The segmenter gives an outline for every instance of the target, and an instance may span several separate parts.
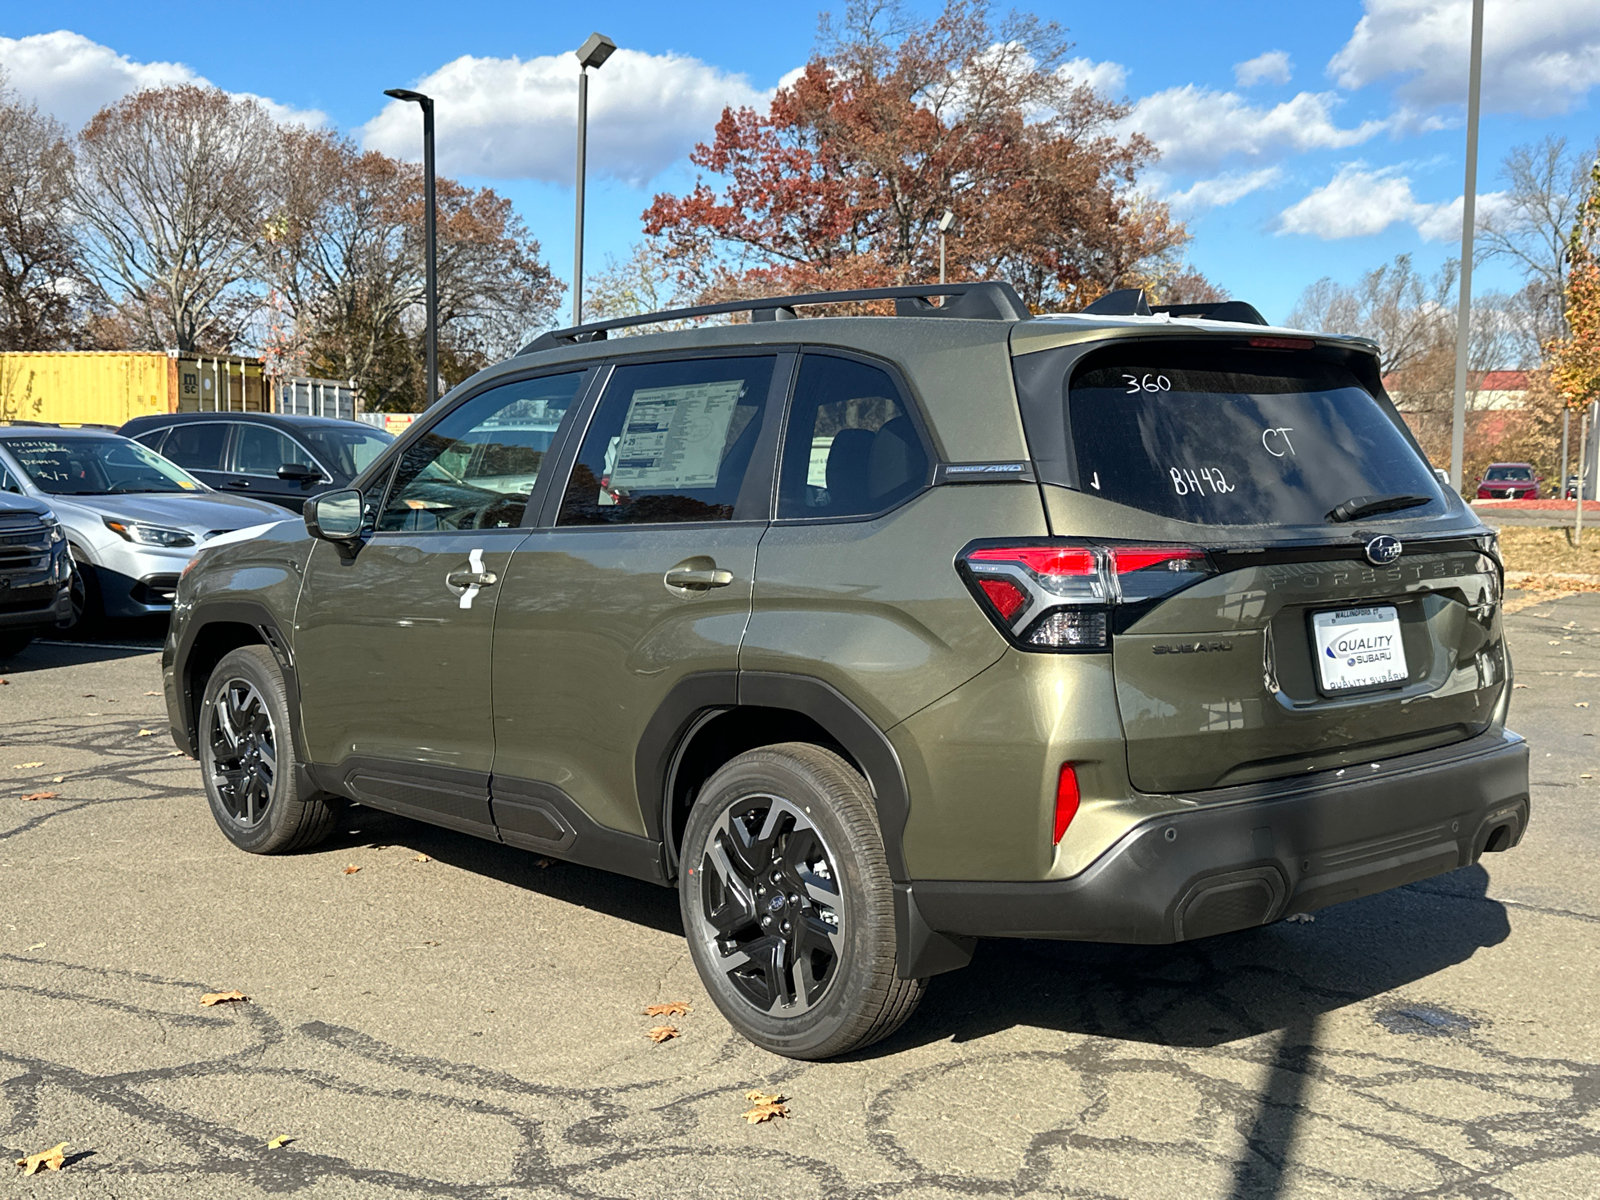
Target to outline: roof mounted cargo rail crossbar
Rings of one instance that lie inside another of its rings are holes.
[[[1163,313],[1176,317],[1185,317],[1265,326],[1269,324],[1254,306],[1242,301],[1230,300],[1190,304],[1150,305],[1142,288],[1114,289],[1082,310],[1085,314],[1120,316],[1150,316]]]
[[[862,301],[895,300],[895,315],[1012,321],[1027,320],[1033,315],[1009,282],[983,282],[894,287],[803,294],[743,300],[660,311],[593,322],[543,333],[518,352],[524,354],[607,339],[609,330],[740,312],[749,312],[753,322],[795,319],[797,307]],[[930,302],[933,297],[947,297],[944,304],[936,306]]]

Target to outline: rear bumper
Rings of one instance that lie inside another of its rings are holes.
[[[1246,928],[1410,883],[1470,864],[1487,850],[1516,846],[1528,821],[1528,749],[1520,736],[1500,730],[1448,747],[1295,781],[1233,789],[1237,800],[1206,793],[1202,806],[1146,822],[1130,831],[1084,871],[1070,879],[1035,882],[916,881],[910,889],[918,914],[928,929],[948,936],[1027,937],[1129,943],[1170,943]]]

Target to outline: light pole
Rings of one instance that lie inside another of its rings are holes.
[[[1470,335],[1472,258],[1473,251],[1484,7],[1484,0],[1473,0],[1471,26],[1466,161],[1463,201],[1463,215],[1451,447],[1450,483],[1459,493],[1463,482],[1464,441],[1466,417],[1466,392]]]
[[[417,103],[421,107],[423,118],[425,207],[425,236],[426,382],[428,407],[432,407],[437,398],[437,291],[434,120],[434,100],[427,95],[407,89],[389,89],[383,94],[399,101]]]
[[[617,49],[614,41],[595,31],[575,53],[580,62],[576,164],[575,254],[574,263],[572,325],[582,324],[583,268],[588,69],[600,67]]]
[[[953,211],[947,208],[938,222],[939,240],[939,282],[942,286],[946,281],[946,234],[955,219]]]

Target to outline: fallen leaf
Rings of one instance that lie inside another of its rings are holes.
[[[96,694],[92,693],[86,693],[88,694],[83,694],[83,698],[96,698]]]
[[[1551,640],[1546,643],[1551,646],[1557,646],[1561,644],[1559,640]]]
[[[140,729],[137,735],[139,737],[144,737],[153,736],[153,731],[148,729]]]
[[[10,682],[8,679],[0,678],[0,686],[9,686]]]
[[[430,856],[424,853],[418,853],[414,857],[413,861],[421,863],[424,863],[433,861]]]
[[[1592,778],[1592,774],[1584,773],[1580,775],[1580,779],[1588,779]]]
[[[15,1165],[23,1169],[23,1176],[32,1176],[42,1167],[52,1171],[59,1171],[64,1164],[65,1151],[68,1144],[63,1142],[50,1149],[15,1160]]]
[[[173,750],[167,752],[167,757],[188,757],[187,753],[181,750]]]
[[[23,795],[20,799],[23,801],[37,801],[57,798],[59,793],[52,791],[39,791]]]
[[[1529,685],[1522,683],[1514,683],[1513,686],[1513,690],[1522,689],[1528,689]]]
[[[547,858],[538,858],[534,860],[533,864],[534,868],[543,869],[554,865],[555,860]]]
[[[1310,913],[1295,913],[1284,919],[1291,923],[1313,923],[1316,917]]]
[[[1575,702],[1575,707],[1585,709],[1589,707],[1589,702]]]
[[[658,1044],[680,1036],[680,1032],[676,1027],[669,1025],[660,1025],[649,1030],[647,1035],[653,1042]]]
[[[687,1002],[678,1001],[647,1006],[643,1011],[645,1016],[664,1016],[673,1017],[687,1015],[693,1010]]]
[[[52,782],[58,783],[64,782],[64,776],[57,776],[53,778]]]
[[[226,1002],[246,1002],[249,998],[237,989],[226,992],[208,993],[202,996],[200,1002],[201,1006],[209,1007]]]
[[[156,696],[161,694],[155,691],[147,691],[144,695],[148,697],[152,696]]]
[[[286,1135],[280,1135],[269,1140],[266,1144],[266,1148],[271,1149],[275,1149],[282,1148],[292,1140]]]
[[[22,763],[14,764],[14,769],[28,769],[40,767],[45,764],[41,761],[31,761]]]
[[[343,870],[344,874],[349,875],[357,873],[362,869],[361,866],[354,864],[348,864]]]
[[[27,947],[29,951],[33,951],[45,948],[46,943],[42,942]]]
[[[748,1123],[753,1124],[765,1122],[777,1117],[787,1118],[789,1114],[782,1093],[765,1094],[756,1089],[745,1093],[745,1098],[754,1106],[742,1115]]]

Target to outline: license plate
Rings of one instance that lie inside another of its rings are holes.
[[[1327,694],[1339,694],[1403,683],[1408,677],[1397,611],[1392,605],[1312,614],[1312,626],[1322,691]]]

